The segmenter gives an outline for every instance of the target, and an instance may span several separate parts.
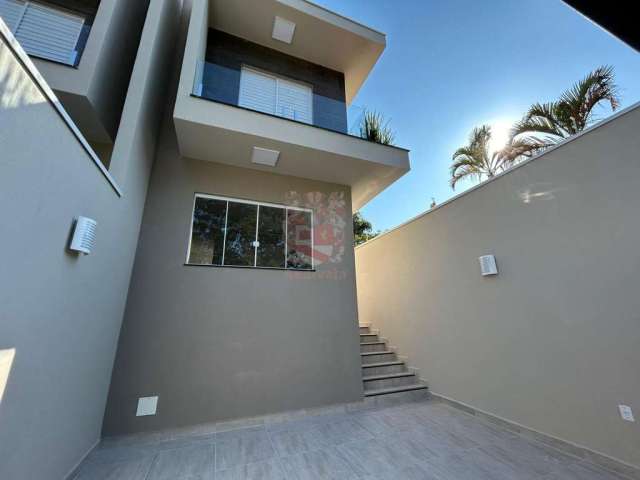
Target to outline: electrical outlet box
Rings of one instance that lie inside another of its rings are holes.
[[[156,414],[158,400],[158,396],[153,396],[149,397],[139,397],[138,402],[136,416],[147,416]]]
[[[481,276],[488,276],[497,275],[498,273],[497,265],[496,260],[494,255],[485,255],[478,258],[481,269]]]
[[[621,416],[623,420],[631,422],[635,422],[635,421],[631,407],[626,405],[619,405],[618,408]]]

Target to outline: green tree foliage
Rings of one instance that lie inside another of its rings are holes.
[[[537,103],[531,106],[523,118],[515,124],[511,132],[511,141],[507,148],[511,148],[510,156],[530,156],[580,132],[598,120],[595,114],[595,108],[607,103],[613,112],[620,106],[620,99],[617,86],[615,82],[613,66],[601,66],[590,73],[563,93],[557,101],[546,103]]]
[[[353,215],[354,244],[354,245],[358,245],[367,241],[377,236],[379,232],[374,232],[372,224],[368,221],[362,217],[362,215],[358,212]]]

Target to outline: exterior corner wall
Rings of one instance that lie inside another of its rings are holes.
[[[639,213],[640,209],[640,109],[637,105],[621,115],[515,169],[356,249],[359,319],[377,326],[410,360],[434,392],[543,433],[579,445],[640,467],[640,423],[623,422],[618,412],[618,404],[627,404],[640,413],[640,295]],[[499,270],[498,277],[481,277],[478,256],[495,254]]]
[[[115,354],[129,286],[149,177],[155,154],[160,115],[165,106],[167,80],[171,73],[169,60],[173,60],[180,6],[179,0],[152,0],[151,7],[158,21],[146,21],[142,43],[145,47],[136,60],[122,119],[128,134],[117,137],[112,159],[127,171],[117,179],[120,197],[54,107],[55,97],[49,97],[28,70],[0,36],[0,215],[6,220],[0,227],[0,237],[5,256],[0,274],[0,478],[66,478],[99,440]],[[80,256],[67,251],[74,218],[81,214],[98,220],[96,245],[89,256]]]

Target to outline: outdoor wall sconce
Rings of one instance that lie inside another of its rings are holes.
[[[76,221],[73,235],[69,249],[86,255],[90,254],[95,241],[97,222],[94,220],[83,216],[79,216]]]
[[[496,261],[494,255],[485,255],[480,257],[479,256],[479,261],[481,268],[481,272],[482,276],[486,276],[497,275],[498,271]]]

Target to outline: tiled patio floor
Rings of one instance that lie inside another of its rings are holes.
[[[311,480],[320,479],[343,480],[358,479],[491,480],[537,479],[544,480],[618,480],[622,478],[546,446],[486,423],[443,403],[429,400],[372,410],[349,412],[343,407],[311,415],[274,416],[242,422],[205,425],[194,429],[111,439],[102,442],[81,467],[75,480],[258,480]]]

